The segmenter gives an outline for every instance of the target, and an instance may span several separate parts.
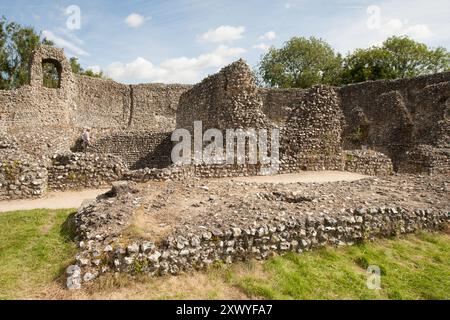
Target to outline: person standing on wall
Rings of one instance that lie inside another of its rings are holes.
[[[91,141],[90,130],[89,128],[84,128],[82,136],[83,148],[84,152],[87,152],[87,147],[91,145]]]

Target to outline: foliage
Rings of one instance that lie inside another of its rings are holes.
[[[335,53],[331,46],[324,41],[313,37],[309,38],[295,37],[290,40],[280,49],[272,48],[263,56],[259,66],[259,74],[263,81],[272,87],[291,88],[307,88],[317,84],[326,84],[330,85],[339,84],[339,76],[341,68],[341,56]]]
[[[293,38],[280,49],[272,48],[262,58],[259,64],[257,77],[266,85],[271,87],[292,88],[308,88],[317,84],[334,85],[339,85],[362,82],[372,80],[407,78],[436,73],[450,71],[450,54],[444,47],[430,48],[405,36],[394,36],[389,38],[380,46],[375,46],[365,49],[357,49],[343,59],[339,53],[335,53],[329,44],[322,40],[314,38]]]
[[[84,75],[90,77],[97,78],[108,79],[103,73],[102,71],[98,72],[98,73],[88,69],[86,70],[82,68],[78,61],[78,58],[74,57],[71,57],[69,61],[71,66],[72,72],[76,74]]]
[[[19,24],[15,22],[8,22],[4,16],[0,20],[0,89],[13,89],[29,82],[28,75],[29,63],[33,51],[38,44],[53,45],[53,43],[42,37],[31,27],[23,27]]]
[[[450,53],[443,47],[432,49],[423,44],[406,37],[390,37],[379,47],[375,46],[367,49],[358,49],[352,54],[346,57],[344,61],[342,76],[343,83],[356,83],[370,80],[389,79],[407,78],[447,71],[450,70]]]
[[[32,27],[25,27],[15,22],[9,22],[4,16],[0,20],[0,90],[9,90],[17,88],[25,84],[29,83],[29,65],[32,54],[36,47],[40,44],[53,46],[54,43],[45,38]],[[43,64],[44,86],[52,88],[58,87],[59,77],[54,65],[50,64]],[[70,58],[70,64],[74,73],[97,78],[105,78],[102,72],[96,73],[90,70],[84,70],[80,65],[77,58]]]

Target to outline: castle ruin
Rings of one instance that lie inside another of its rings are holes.
[[[41,45],[33,54],[30,66],[30,83],[16,90],[0,92],[0,154],[3,163],[0,169],[0,198],[6,199],[39,196],[47,189],[60,189],[93,187],[124,179],[139,181],[175,178],[186,175],[213,177],[257,175],[260,165],[202,165],[173,169],[170,156],[173,143],[169,137],[175,128],[191,128],[195,121],[202,121],[205,129],[250,128],[280,129],[280,173],[308,170],[345,170],[374,175],[386,175],[394,172],[411,173],[449,173],[450,72],[408,79],[369,82],[336,88],[319,86],[307,90],[257,88],[252,73],[244,61],[240,60],[228,66],[194,86],[153,84],[126,85],[107,80],[91,78],[73,74],[62,50]],[[43,63],[54,63],[59,76],[58,89],[43,87]],[[94,128],[95,142],[87,154],[79,154],[79,137],[83,127]]]

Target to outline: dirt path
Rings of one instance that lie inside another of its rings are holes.
[[[230,178],[234,181],[265,183],[278,183],[282,184],[297,183],[323,183],[341,181],[355,181],[369,177],[364,175],[355,173],[338,171],[305,171],[298,173],[284,174],[272,176],[258,176],[248,177]]]
[[[17,200],[7,201],[0,201],[0,212],[16,211],[21,210],[46,209],[61,209],[78,208],[85,199],[93,199],[100,194],[107,192],[109,189],[95,189],[93,190],[74,191],[62,192],[53,192],[48,194],[42,198],[36,199]]]
[[[94,190],[75,191],[63,192],[54,192],[47,194],[44,198],[27,200],[0,201],[0,212],[14,211],[18,210],[47,209],[54,209],[77,208],[81,205],[84,200],[89,199],[93,199],[98,195],[106,192],[110,189],[96,189]],[[335,171],[319,171],[315,172],[309,171],[298,173],[286,174],[271,176],[258,176],[250,177],[226,178],[235,181],[239,181],[267,183],[277,183],[284,184],[301,182],[304,183],[322,183],[340,181],[353,181],[363,179],[367,177],[363,175],[354,173]]]

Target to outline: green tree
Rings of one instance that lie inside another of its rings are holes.
[[[290,40],[280,49],[272,48],[263,56],[259,66],[259,77],[268,85],[273,87],[290,88],[307,88],[319,84],[338,85],[340,81],[339,77],[341,73],[342,59],[340,54],[336,54],[329,44],[322,40],[313,37],[309,38],[295,37]]]
[[[9,22],[3,16],[0,20],[0,90],[8,90],[17,88],[29,82],[29,63],[33,52],[38,45],[41,44],[53,46],[54,43],[44,38],[31,27],[24,27],[15,22]],[[58,86],[58,73],[54,66],[50,64],[43,65],[44,85],[52,88]],[[84,70],[80,65],[77,58],[71,58],[70,63],[72,68],[72,72],[92,77],[101,78],[105,78],[102,72],[96,73],[90,70]]]
[[[395,36],[387,39],[380,47],[376,46],[366,49],[359,49],[345,58],[342,77],[344,83],[355,83],[369,80],[390,79],[406,78],[435,73],[442,72],[450,70],[450,54],[446,49],[441,47],[434,49],[429,48],[424,44],[415,41],[407,37],[399,37]]]
[[[28,73],[29,63],[33,50],[40,44],[53,45],[53,43],[42,37],[31,27],[22,27],[21,25],[14,22],[8,22],[4,16],[0,20],[0,89],[11,89],[16,88],[28,82]]]
[[[87,76],[95,78],[110,79],[104,75],[102,71],[98,72],[98,73],[88,69],[86,70],[82,68],[78,61],[78,58],[74,57],[72,57],[71,59],[70,57],[70,62],[71,68],[73,73]]]

